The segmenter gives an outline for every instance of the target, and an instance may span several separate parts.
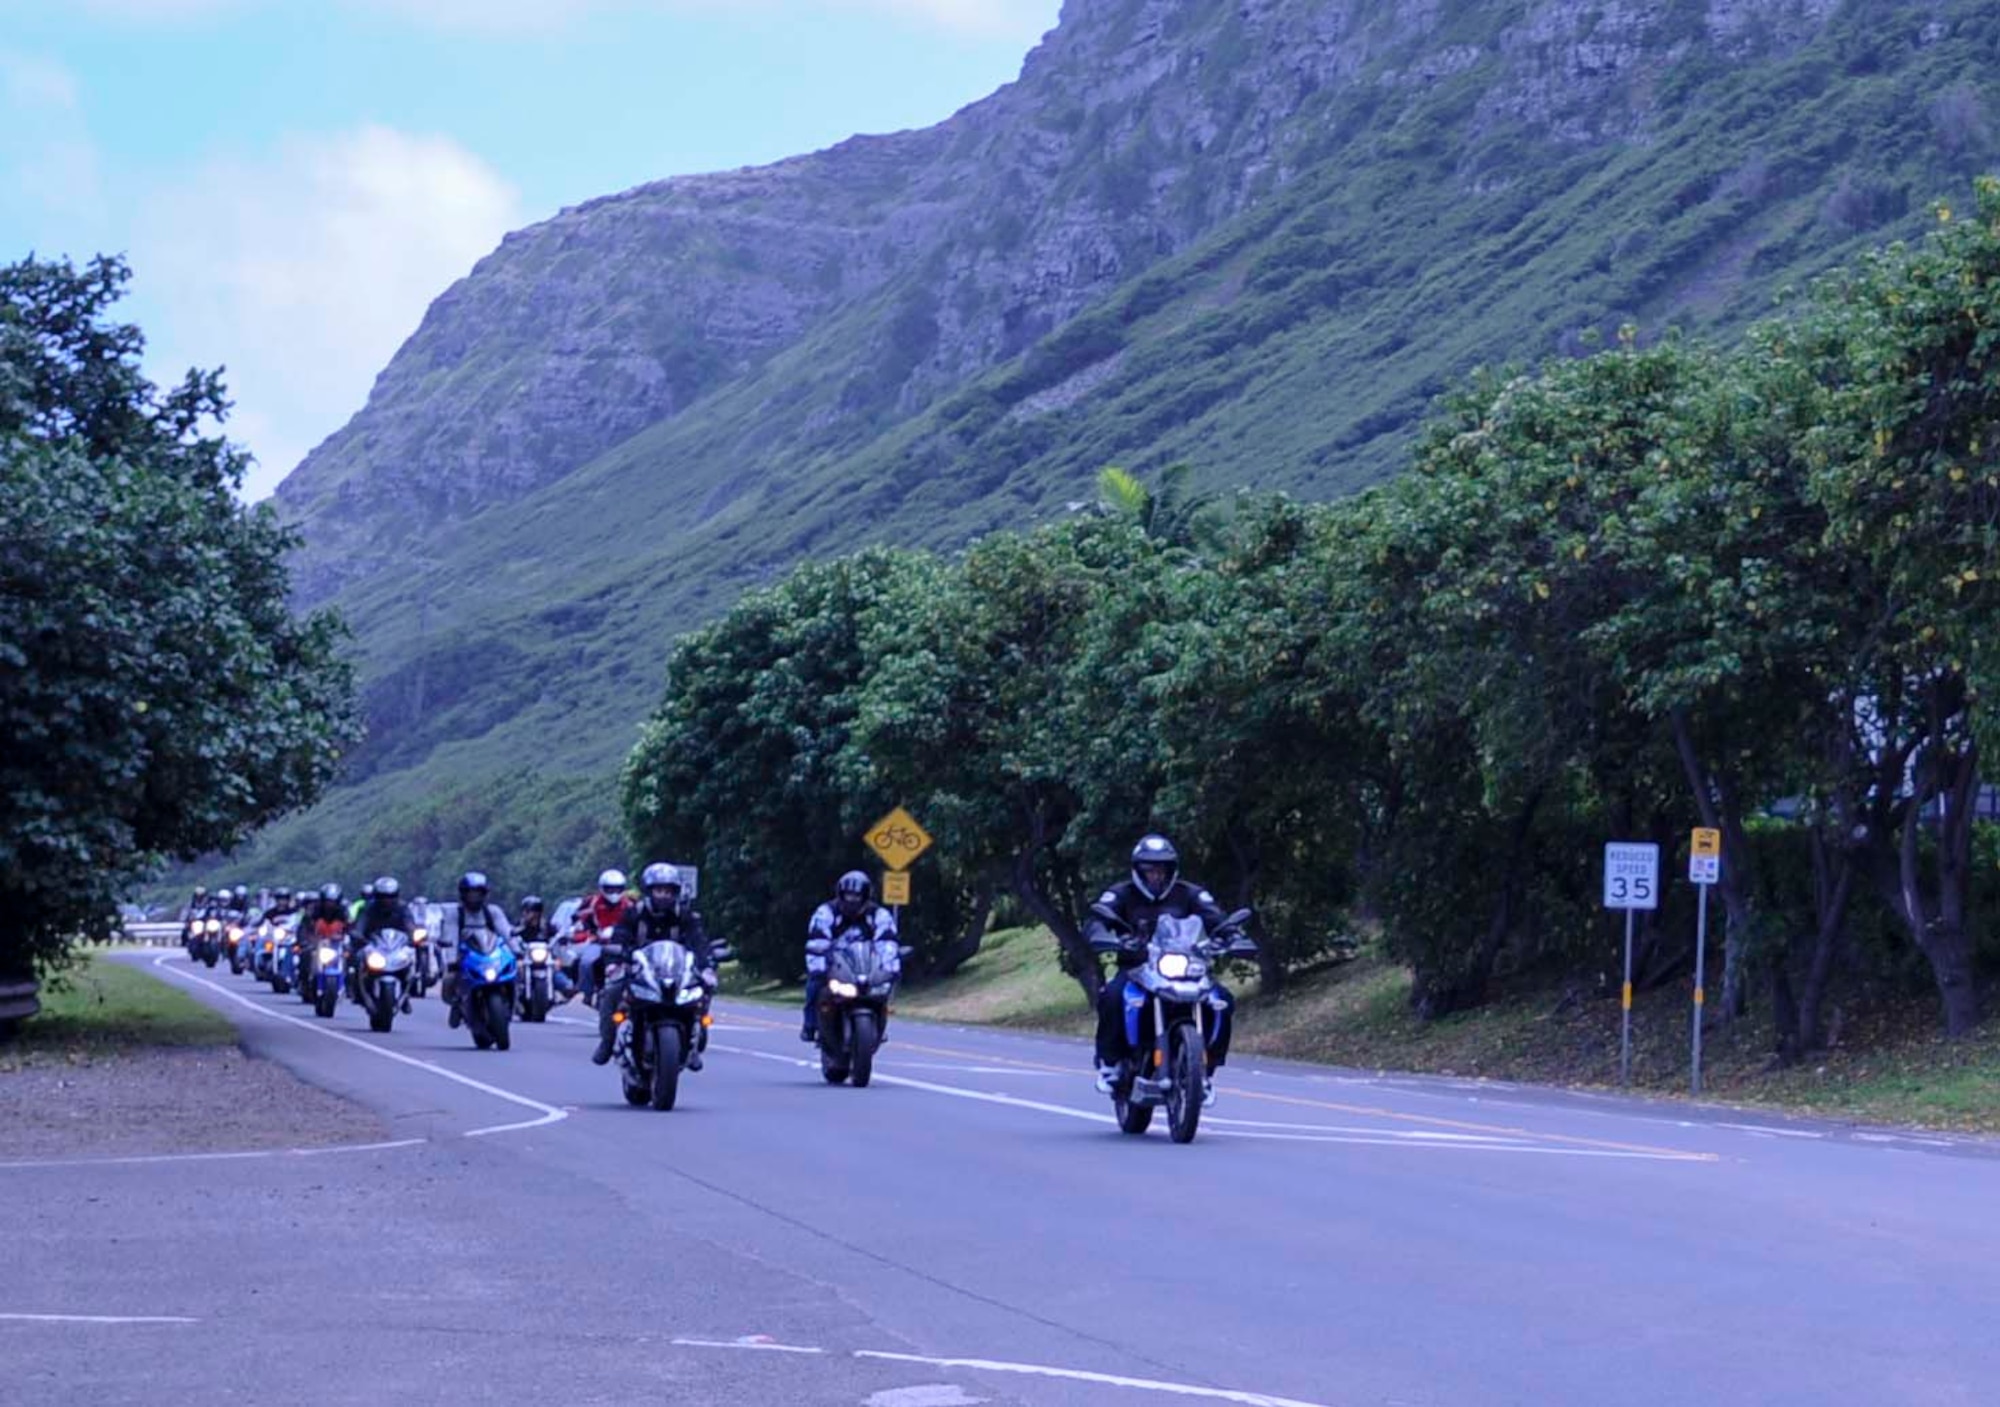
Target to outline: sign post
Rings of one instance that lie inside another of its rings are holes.
[[[1698,925],[1693,1000],[1691,1092],[1698,1096],[1702,1090],[1702,1024],[1705,1001],[1705,958],[1708,898],[1710,889],[1720,880],[1721,831],[1711,828],[1695,828],[1691,840],[1689,878],[1698,888]]]
[[[910,901],[910,885],[909,866],[933,845],[933,839],[906,809],[899,806],[868,829],[864,836],[865,843],[879,856],[889,872],[884,875],[882,886],[883,901],[894,909],[900,931],[900,908]]]
[[[1608,909],[1625,911],[1623,978],[1621,993],[1621,1031],[1620,1086],[1629,1086],[1633,992],[1632,975],[1635,912],[1657,910],[1659,894],[1659,846],[1653,843],[1610,842],[1605,846],[1603,905]]]

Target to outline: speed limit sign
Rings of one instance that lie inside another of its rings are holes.
[[[1659,905],[1659,846],[1653,843],[1612,842],[1605,846],[1603,907],[1616,910],[1656,910]]]

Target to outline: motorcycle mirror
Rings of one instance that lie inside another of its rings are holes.
[[[1120,929],[1125,929],[1127,925],[1124,919],[1114,908],[1107,904],[1100,902],[1092,905],[1090,911],[1094,915],[1102,919],[1109,924]]]
[[[908,958],[913,956],[916,950],[912,945],[903,944],[899,946],[899,955],[903,958]]]
[[[722,942],[712,943],[710,950],[710,957],[712,962],[717,965],[735,961],[737,956],[734,949],[730,944]]]
[[[1227,930],[1238,928],[1249,920],[1252,916],[1252,910],[1246,907],[1231,913],[1224,921],[1220,928]]]

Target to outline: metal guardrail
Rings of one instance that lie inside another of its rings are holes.
[[[178,942],[184,926],[178,921],[130,923],[125,925],[122,937],[125,941],[171,945]]]
[[[39,1013],[38,982],[33,979],[0,980],[0,1032],[17,1022],[26,1020]]]

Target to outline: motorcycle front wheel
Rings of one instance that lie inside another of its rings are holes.
[[[670,1111],[676,1103],[682,1056],[682,1034],[678,1026],[669,1021],[655,1027],[653,1033],[653,1064],[651,1080],[651,1106],[658,1111]]]
[[[1195,1138],[1203,1102],[1204,1084],[1204,1050],[1199,1028],[1189,1023],[1174,1028],[1171,1047],[1172,1081],[1167,1100],[1170,1136],[1175,1143],[1186,1144]]]
[[[857,1088],[866,1088],[872,1077],[872,1062],[878,1042],[875,1013],[864,1009],[855,1011],[851,1020],[849,1050],[852,1083]]]

